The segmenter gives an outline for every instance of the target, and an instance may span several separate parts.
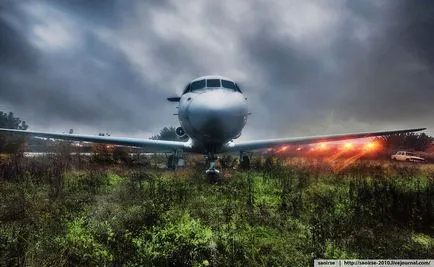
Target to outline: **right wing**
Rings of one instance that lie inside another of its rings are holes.
[[[345,140],[361,138],[380,136],[395,134],[407,133],[412,132],[425,130],[427,128],[419,128],[415,129],[411,129],[388,131],[371,132],[353,133],[344,134],[328,135],[319,136],[301,137],[288,138],[245,141],[237,143],[230,142],[222,150],[222,152],[250,151],[259,149],[270,148],[282,145],[288,145],[295,144],[300,145],[317,143],[324,142],[338,141]]]
[[[7,133],[20,135],[27,136],[33,136],[38,137],[58,139],[76,141],[82,141],[96,143],[100,143],[118,145],[144,148],[152,152],[170,152],[178,150],[191,151],[191,143],[189,142],[170,141],[154,140],[145,139],[129,138],[120,137],[102,136],[83,135],[71,134],[64,134],[44,132],[31,131],[8,129],[0,128],[0,133]]]

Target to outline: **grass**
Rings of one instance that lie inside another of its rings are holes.
[[[227,169],[221,185],[210,184],[204,179],[200,163],[177,173],[149,168],[127,167],[121,164],[103,165],[86,162],[78,163],[71,158],[27,159],[11,157],[3,160],[0,171],[0,193],[3,197],[0,204],[0,261],[6,265],[59,266],[67,265],[138,266],[240,266],[244,265],[255,266],[310,266],[316,258],[434,258],[434,184],[433,173],[425,167],[420,168],[409,164],[392,164],[381,162],[355,162],[338,172],[326,162],[316,161],[278,162],[270,169],[264,169],[259,162],[255,169],[245,172]]]

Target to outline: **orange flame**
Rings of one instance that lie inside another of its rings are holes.
[[[347,150],[349,150],[353,148],[353,144],[351,143],[345,143],[344,145],[344,149]]]
[[[318,146],[320,150],[324,150],[328,149],[328,147],[326,143],[320,143]]]

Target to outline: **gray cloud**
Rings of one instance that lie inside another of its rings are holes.
[[[62,130],[73,128],[91,133],[107,131],[128,136],[147,135],[166,125],[176,125],[175,106],[165,101],[165,97],[179,94],[186,83],[197,76],[216,73],[234,78],[243,85],[251,103],[252,116],[245,131],[246,138],[257,138],[425,126],[432,127],[434,89],[433,66],[434,40],[430,35],[434,27],[434,20],[431,16],[434,5],[430,2],[400,1],[335,1],[326,3],[321,1],[288,1],[236,3],[229,1],[212,2],[140,1],[11,1],[0,9],[0,109],[7,108],[27,120],[32,129]]]
[[[37,52],[26,39],[25,33],[14,27],[12,17],[20,16],[19,11],[12,6],[8,8],[0,4],[0,66],[5,72],[9,69],[18,69],[27,70],[34,69],[37,64]]]

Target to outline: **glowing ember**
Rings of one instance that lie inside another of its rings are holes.
[[[371,151],[376,149],[377,148],[377,144],[373,142],[369,142],[371,143],[366,144],[364,148],[366,149],[364,150],[368,150]]]
[[[323,143],[321,143],[318,145],[320,150],[326,150],[328,148],[327,144]]]
[[[277,152],[285,152],[283,151],[287,150],[288,147],[286,146],[284,146],[280,148]]]
[[[353,144],[351,143],[345,143],[344,145],[344,149],[349,150],[353,148]]]

